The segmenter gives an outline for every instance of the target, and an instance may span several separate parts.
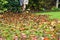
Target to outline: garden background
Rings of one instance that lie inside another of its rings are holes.
[[[20,12],[22,11],[19,0],[0,0],[0,40],[60,40],[60,0],[29,0],[29,4],[27,5],[26,10],[25,12]]]

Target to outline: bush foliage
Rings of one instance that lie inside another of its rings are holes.
[[[29,0],[29,3],[27,7],[28,8],[32,10],[35,10],[38,11],[36,10],[41,11],[49,10],[55,5],[55,1],[53,0]],[[20,5],[19,0],[0,0],[0,4],[1,8],[0,6],[0,12],[3,12],[9,10],[7,11],[12,11],[16,12],[17,11],[21,11],[21,9]]]
[[[4,6],[9,2],[5,0],[0,0],[0,12],[3,12],[7,10],[8,9]]]

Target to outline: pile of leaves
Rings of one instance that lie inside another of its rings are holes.
[[[6,13],[5,15],[5,13],[1,15],[0,16],[0,37],[1,39],[12,40],[57,40],[57,31],[59,31],[60,27],[59,28],[60,24],[57,20],[54,19],[54,20],[49,19],[49,16],[47,15],[37,15],[30,13],[25,13],[17,14],[13,14],[11,11],[10,13]]]

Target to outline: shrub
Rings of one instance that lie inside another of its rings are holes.
[[[51,10],[54,11],[59,11],[60,9],[60,8],[53,7]]]
[[[42,11],[51,10],[51,9],[54,5],[55,1],[53,0],[29,0],[29,3],[26,9],[28,8],[35,11]],[[3,12],[9,10],[7,11],[18,12],[16,11],[20,12],[21,11],[21,7],[20,6],[19,0],[0,0],[0,4],[1,8],[0,6],[0,12]]]
[[[55,4],[54,0],[30,0],[29,3],[28,7],[33,10],[45,11],[46,10],[51,10],[52,7],[56,5]]]
[[[9,1],[4,0],[0,0],[0,13],[8,10],[7,9],[5,6],[8,2]]]

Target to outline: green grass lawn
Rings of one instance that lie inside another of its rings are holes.
[[[40,12],[36,13],[38,15],[43,14],[47,14],[51,15],[50,18],[55,18],[60,19],[60,12]]]

